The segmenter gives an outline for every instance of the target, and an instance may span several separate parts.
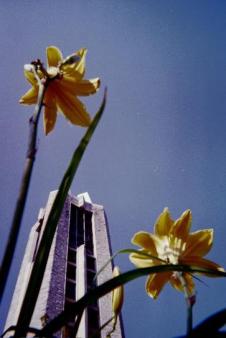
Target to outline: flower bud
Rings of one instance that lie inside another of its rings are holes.
[[[117,317],[119,314],[121,310],[123,303],[124,294],[124,290],[122,285],[118,286],[120,287],[115,288],[112,292],[112,308],[114,316]],[[120,271],[118,267],[116,265],[113,270],[113,277],[119,276],[120,275]]]
[[[24,70],[29,72],[33,72],[34,68],[35,67],[31,64],[25,64],[24,66]]]

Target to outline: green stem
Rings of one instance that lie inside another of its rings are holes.
[[[107,326],[111,323],[114,318],[113,316],[112,318],[111,318],[102,325],[99,330],[96,331],[96,333],[93,333],[95,334],[90,337],[91,338],[95,338],[100,337],[100,332]],[[110,333],[107,333],[106,338],[112,337],[109,335],[113,332],[112,331],[111,329]]]
[[[117,316],[113,316],[115,317],[112,317],[111,321],[113,321],[112,329],[107,333],[106,338],[111,338],[112,332],[113,334],[116,328],[117,320]],[[108,322],[107,323],[108,325]]]
[[[195,294],[191,294],[191,292],[190,292],[187,284],[182,272],[177,272],[178,279],[180,280],[182,286],[183,286],[186,303],[187,309],[187,330],[186,334],[188,338],[189,337],[192,331],[193,325],[193,306],[195,303]]]
[[[19,192],[11,227],[0,271],[0,302],[1,302],[7,280],[15,249],[19,232],[24,210],[30,182],[33,166],[35,160],[36,150],[37,128],[40,115],[43,103],[44,96],[47,85],[41,84],[39,86],[38,99],[33,115],[29,121],[30,125],[30,129],[28,147],[26,159]]]
[[[187,304],[187,336],[189,337],[192,331],[193,323],[193,310],[192,312],[193,305],[190,300],[191,299],[188,299],[186,300]]]

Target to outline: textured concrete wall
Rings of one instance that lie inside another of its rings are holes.
[[[110,241],[108,231],[108,225],[103,206],[93,204],[92,208],[93,214],[93,225],[95,248],[96,253],[97,271],[99,271],[106,263],[110,258],[112,254],[111,252]],[[108,294],[99,300],[100,318],[101,322],[101,326],[109,320],[112,316],[112,299],[111,294]],[[98,284],[101,284],[113,277],[112,276],[112,265],[108,263],[108,266],[99,274],[98,279]],[[111,335],[112,338],[120,338],[124,336],[120,321],[118,321],[115,331]],[[112,330],[112,326],[113,325],[109,324],[102,330],[101,337],[105,338],[107,333]]]
[[[70,215],[70,197],[68,196],[63,209],[58,225],[52,246],[50,252],[46,269],[38,299],[36,305],[31,324],[36,327],[41,324],[40,318],[44,317],[47,321],[53,318],[61,312],[64,308],[65,283],[66,281],[67,254],[68,248],[69,219]],[[46,208],[46,213],[43,225],[43,230],[46,223],[48,215],[50,211],[55,198],[56,192],[52,192],[49,197]],[[54,335],[57,337],[61,337],[61,333],[59,332]]]
[[[47,305],[47,313],[51,319],[64,309],[65,286],[66,278],[67,259],[68,247],[69,228],[70,206],[70,198],[68,197],[64,206],[58,226],[56,234],[56,244],[54,254],[52,270],[52,276],[49,291]]]

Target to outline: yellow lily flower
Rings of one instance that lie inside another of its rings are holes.
[[[96,78],[88,80],[83,79],[85,72],[85,59],[87,50],[83,48],[64,59],[60,50],[54,46],[50,46],[46,48],[47,62],[47,67],[46,71],[39,60],[33,63],[36,67],[37,74],[47,87],[45,92],[44,101],[44,130],[47,135],[54,127],[57,116],[57,111],[62,112],[67,119],[73,124],[85,127],[89,126],[91,122],[91,119],[84,105],[76,96],[87,96],[96,93],[100,85],[100,79]],[[34,104],[37,102],[39,86],[34,72],[26,66],[23,73],[32,86],[21,98],[19,102],[23,104]]]
[[[150,258],[144,255],[137,253],[130,254],[130,259],[132,263],[139,268],[161,265],[162,264],[178,264],[193,265],[197,267],[210,269],[218,271],[224,271],[224,269],[217,264],[202,257],[210,251],[213,241],[213,229],[206,229],[199,231],[189,233],[192,219],[191,210],[186,210],[176,221],[172,220],[168,209],[165,208],[157,220],[154,226],[154,233],[152,233],[141,231],[136,233],[132,239],[132,243],[141,247],[140,252],[147,253],[156,258]],[[149,275],[146,282],[146,292],[153,298],[157,298],[164,285],[169,281],[173,287],[180,291],[185,291],[183,286],[186,286],[186,291],[190,297],[194,294],[194,282],[190,273],[168,272],[162,272]]]

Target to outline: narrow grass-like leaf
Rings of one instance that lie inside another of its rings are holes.
[[[48,218],[43,234],[38,250],[25,296],[22,305],[17,324],[17,328],[14,337],[21,337],[25,336],[31,319],[39,292],[41,285],[50,250],[54,235],[66,198],[73,179],[83,155],[88,144],[96,128],[104,110],[106,101],[106,90],[105,92],[104,98],[100,108],[96,114],[92,122],[74,153],[68,168],[65,173],[61,183]]]
[[[47,337],[61,329],[70,319],[72,315],[75,316],[85,309],[89,305],[93,303],[98,299],[110,292],[115,288],[128,282],[143,276],[155,273],[160,273],[170,271],[176,271],[192,273],[207,273],[214,276],[226,277],[226,272],[219,271],[192,266],[184,265],[176,265],[170,264],[168,265],[164,265],[156,266],[145,268],[141,268],[135,269],[119,275],[89,291],[81,298],[75,303],[70,305],[67,309],[63,311],[56,317],[47,324],[40,332],[43,337]]]
[[[166,261],[165,261],[156,256],[150,255],[149,253],[134,249],[128,248],[126,249],[122,249],[113,254],[100,269],[99,269],[94,278],[93,281],[95,281],[97,277],[108,265],[109,264],[113,261],[116,256],[120,254],[125,254],[136,253],[140,255],[151,259],[156,260],[165,264],[168,262]]]

